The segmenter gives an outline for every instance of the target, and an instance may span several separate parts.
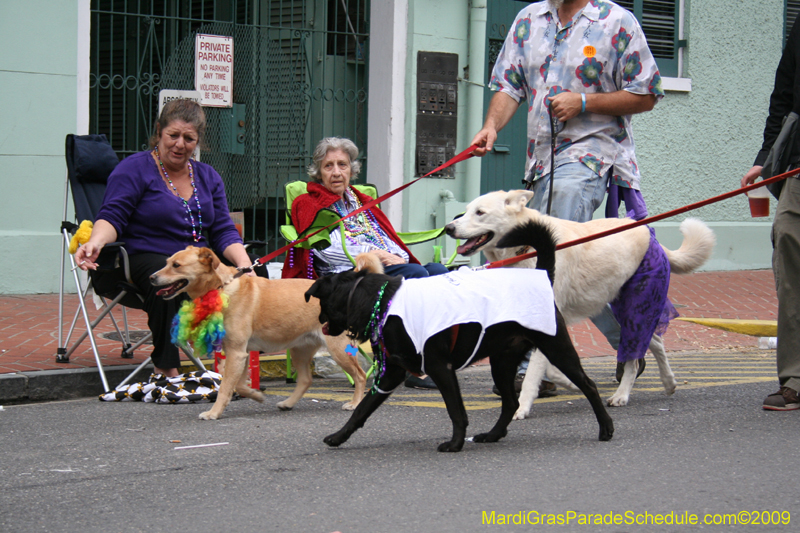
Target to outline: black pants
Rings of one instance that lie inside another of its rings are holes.
[[[189,300],[188,296],[184,293],[170,300],[166,300],[156,294],[158,289],[151,284],[149,279],[151,275],[165,266],[168,255],[152,253],[142,253],[129,256],[132,280],[144,297],[144,310],[148,316],[148,326],[153,335],[153,351],[151,356],[154,366],[163,369],[179,368],[180,364],[178,348],[171,341],[170,329],[173,318],[177,313],[183,301]]]

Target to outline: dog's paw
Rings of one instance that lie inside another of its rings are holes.
[[[277,402],[277,406],[280,410],[285,411],[289,411],[293,409],[293,405],[288,404],[286,399],[285,400],[278,403]]]
[[[629,400],[629,396],[620,394],[615,394],[607,400],[607,405],[613,407],[619,407],[626,406]]]
[[[507,432],[505,430],[502,434],[498,433],[497,434],[490,432],[478,434],[473,437],[473,441],[477,443],[492,443],[497,442],[501,439],[506,436]]]
[[[331,447],[337,447],[347,440],[347,439],[342,436],[338,433],[336,433],[325,437],[322,442]]]
[[[463,446],[463,440],[460,442],[447,441],[440,444],[437,449],[440,452],[460,452]]]
[[[677,386],[677,382],[673,379],[671,383],[668,383],[664,385],[666,395],[673,395],[676,390]]]
[[[247,388],[249,389],[239,391],[237,390],[240,396],[248,398],[256,401],[260,403],[264,403],[265,397],[259,390],[253,389]]]
[[[349,411],[353,411],[357,406],[357,404],[351,401],[346,403],[342,405],[342,410]]]
[[[530,408],[527,408],[519,407],[515,413],[512,419],[513,420],[523,420],[527,418],[529,416],[530,412]]]
[[[218,419],[218,415],[214,414],[211,410],[198,414],[198,418],[204,420],[214,420]]]
[[[600,430],[599,439],[601,441],[609,441],[613,438],[614,428],[613,423],[609,423],[609,424],[605,426],[601,426]]]

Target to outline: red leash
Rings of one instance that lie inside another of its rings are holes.
[[[698,202],[684,206],[668,212],[650,217],[622,226],[594,234],[557,245],[556,250],[578,245],[583,243],[627,230],[705,206],[749,191],[793,176],[800,174],[800,168],[798,168],[762,181]],[[536,251],[485,264],[482,268],[498,268],[534,257],[538,254]]]
[[[465,160],[473,156],[472,152],[479,146],[473,145],[443,164],[428,173],[405,184],[373,200],[326,226],[317,230],[278,249],[267,255],[256,260],[250,268],[253,268],[265,264],[274,258],[289,250],[298,244],[306,241],[315,235],[337,224],[341,221],[345,219],[358,214],[386,200],[400,192],[421,179],[450,166],[454,164]]]

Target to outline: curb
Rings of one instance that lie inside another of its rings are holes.
[[[11,403],[20,403],[40,401],[67,400],[96,396],[100,395],[104,391],[100,375],[96,368],[81,368],[75,369],[37,371],[8,374],[0,374],[0,402]],[[138,365],[125,365],[104,368],[109,384],[122,382]],[[145,375],[145,371],[139,373]]]
[[[22,403],[42,401],[57,401],[93,397],[97,398],[104,391],[98,368],[84,368],[40,371],[0,374],[0,404]],[[260,357],[260,375],[262,380],[286,379],[286,355],[264,355]],[[346,377],[327,353],[319,352],[312,363],[312,370],[315,377],[333,378]],[[110,387],[114,387],[136,369],[138,365],[104,366],[105,374]],[[198,369],[191,361],[181,361],[181,373],[190,372]],[[152,365],[147,365],[136,375],[140,379],[145,379],[152,371]],[[213,361],[209,359],[200,359],[207,369],[213,369]]]

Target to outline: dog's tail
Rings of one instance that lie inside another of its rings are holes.
[[[687,218],[680,224],[680,230],[684,237],[683,241],[679,249],[672,251],[662,245],[670,264],[672,273],[679,274],[686,274],[695,270],[707,262],[710,257],[716,242],[715,233],[703,222],[696,218]]]
[[[384,274],[384,267],[379,257],[375,253],[365,252],[357,255],[355,261],[356,261],[355,270],[356,272],[364,270],[369,273],[378,274]]]
[[[554,279],[555,267],[555,261],[556,239],[550,227],[539,221],[531,220],[515,227],[499,240],[497,246],[501,248],[507,248],[519,246],[529,246],[533,248],[537,251],[537,257],[536,268],[545,270],[552,284]]]

